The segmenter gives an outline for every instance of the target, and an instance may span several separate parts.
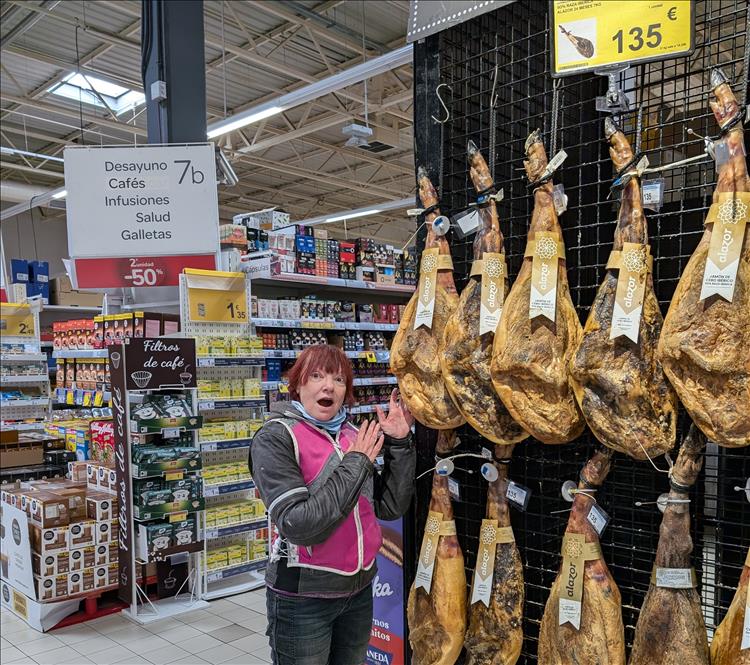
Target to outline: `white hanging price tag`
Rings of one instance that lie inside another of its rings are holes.
[[[586,520],[594,527],[598,535],[601,535],[608,523],[610,518],[605,511],[596,504],[593,504],[590,509]]]
[[[567,154],[565,150],[561,149],[549,162],[545,170],[545,174],[550,174],[556,171],[562,164],[565,160],[567,158]]]
[[[523,511],[527,508],[531,493],[529,489],[510,480],[506,493],[506,498],[510,501],[512,505]]]
[[[642,204],[644,208],[650,209],[658,212],[662,206],[664,187],[665,181],[661,178],[649,180],[642,182],[641,192],[642,194]]]
[[[568,198],[564,191],[564,186],[560,183],[553,186],[553,201],[557,215],[559,216],[567,210]]]
[[[460,240],[476,232],[481,222],[479,211],[475,207],[453,217],[454,229]]]
[[[460,487],[459,482],[452,478],[448,478],[448,482],[449,492],[452,498],[457,501],[460,500]]]
[[[693,578],[693,571],[689,568],[685,569],[667,568],[663,568],[657,567],[655,573],[656,586],[662,588],[685,589],[689,589],[694,587]]]

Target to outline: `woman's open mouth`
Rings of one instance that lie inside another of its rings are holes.
[[[327,408],[333,405],[333,400],[328,398],[322,398],[324,399],[320,399],[316,402],[322,407]]]

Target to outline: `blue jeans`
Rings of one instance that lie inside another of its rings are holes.
[[[269,637],[274,665],[362,665],[365,661],[367,647],[371,632],[373,607],[372,586],[368,585],[362,590],[348,597],[336,598],[314,598],[299,596],[285,596],[267,588],[267,615],[269,624],[266,633]]]

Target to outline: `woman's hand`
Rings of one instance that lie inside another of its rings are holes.
[[[378,423],[373,420],[371,421],[363,421],[358,432],[356,440],[349,448],[346,452],[360,452],[365,454],[373,463],[378,455],[383,444],[384,436]]]
[[[391,394],[388,415],[386,416],[378,405],[376,408],[376,412],[379,424],[385,434],[393,438],[400,439],[407,437],[415,420],[405,404],[401,401],[397,389],[394,389]]]

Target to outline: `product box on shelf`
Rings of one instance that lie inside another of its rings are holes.
[[[71,306],[94,307],[101,307],[103,295],[100,293],[87,293],[78,291],[73,289],[69,277],[67,275],[50,279],[50,302],[53,304]]]
[[[11,281],[14,283],[29,283],[29,262],[24,259],[11,258]]]
[[[70,569],[70,559],[68,551],[59,551],[55,552],[50,552],[42,555],[32,552],[32,569],[35,575],[43,577],[50,577],[68,573]]]
[[[34,524],[30,524],[30,538],[33,550],[41,555],[48,553],[53,553],[68,550],[68,525],[60,527],[49,527],[45,528]]]
[[[36,593],[38,601],[50,601],[68,596],[68,573],[46,577],[35,577]]]

